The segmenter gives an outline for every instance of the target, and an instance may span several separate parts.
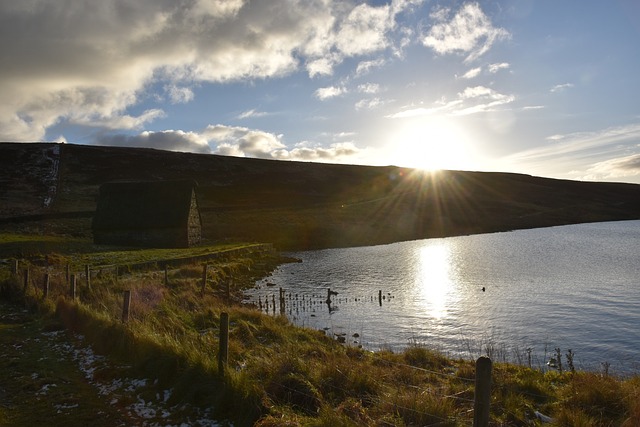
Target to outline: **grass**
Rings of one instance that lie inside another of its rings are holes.
[[[66,376],[64,365],[29,381],[29,375],[11,372],[31,372],[36,368],[19,359],[20,349],[10,346],[51,325],[59,325],[70,331],[83,335],[97,353],[107,355],[113,366],[130,366],[126,372],[106,369],[104,376],[132,375],[152,379],[154,386],[147,392],[153,396],[161,390],[172,389],[168,403],[176,408],[187,402],[191,408],[212,409],[215,418],[232,420],[234,425],[281,426],[423,425],[462,426],[471,424],[474,392],[474,361],[448,358],[439,353],[420,346],[413,346],[400,353],[388,351],[372,352],[340,344],[322,332],[293,326],[282,316],[269,316],[234,302],[240,291],[279,262],[278,258],[238,256],[234,258],[207,262],[211,267],[207,287],[202,291],[202,265],[195,264],[169,269],[169,282],[164,284],[164,272],[150,270],[121,276],[106,273],[93,277],[91,289],[81,286],[76,301],[68,297],[68,286],[62,273],[52,274],[50,298],[43,302],[41,290],[30,286],[24,296],[21,279],[11,277],[6,268],[1,271],[0,280],[3,297],[26,304],[33,313],[40,313],[22,330],[6,326],[0,335],[6,351],[14,351],[12,357],[2,359],[2,384],[17,384],[10,375],[21,375],[22,390],[7,390],[27,399],[40,385],[37,380],[51,375]],[[590,372],[545,372],[527,367],[494,361],[490,425],[516,426],[536,425],[535,411],[554,418],[554,426],[633,426],[640,417],[640,377],[621,378]],[[229,360],[222,376],[217,373],[219,314],[224,311],[230,314]],[[46,412],[32,414],[0,409],[0,425],[30,425],[27,421],[46,416]],[[122,260],[127,263],[167,256],[163,251],[125,251]],[[132,300],[129,322],[121,322],[123,290],[131,290]],[[78,256],[77,265],[105,254],[87,252]],[[43,271],[33,267],[32,283],[39,283]],[[223,284],[232,279],[231,298],[227,297]],[[90,408],[92,396],[89,389],[86,393]],[[68,260],[72,255],[62,253],[59,258]],[[51,394],[46,400],[57,400]],[[79,424],[83,415],[77,414]]]

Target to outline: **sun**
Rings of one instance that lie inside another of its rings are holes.
[[[445,169],[455,169],[460,170],[473,169],[475,155],[470,138],[462,127],[455,124],[450,118],[418,118],[405,121],[390,137],[385,150],[391,163],[395,165],[431,171]]]

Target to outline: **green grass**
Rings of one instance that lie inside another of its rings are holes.
[[[448,358],[435,351],[415,345],[400,353],[385,351],[374,353],[337,343],[322,332],[293,326],[283,317],[268,316],[227,299],[223,284],[233,279],[232,296],[275,265],[277,258],[238,257],[208,262],[211,276],[203,294],[201,285],[202,265],[193,264],[169,270],[169,283],[164,285],[164,271],[147,271],[119,277],[106,273],[93,278],[91,289],[80,286],[77,301],[69,300],[67,285],[62,274],[52,274],[50,298],[43,303],[41,291],[32,285],[23,297],[21,282],[3,272],[3,295],[18,295],[35,311],[43,313],[22,336],[0,333],[3,339],[23,340],[37,330],[37,321],[63,325],[66,329],[84,335],[96,352],[108,355],[114,366],[130,365],[129,374],[155,379],[158,390],[173,388],[170,404],[188,403],[200,408],[214,408],[217,419],[231,419],[236,426],[251,425],[265,426],[298,425],[324,426],[381,425],[413,426],[418,425],[466,426],[471,424],[474,392],[474,361]],[[556,426],[631,426],[640,416],[640,377],[618,378],[590,372],[546,372],[512,364],[494,362],[491,411],[492,425],[535,425],[533,413],[538,411],[555,419]],[[229,361],[222,377],[217,366],[219,319],[224,310],[230,317]],[[141,251],[122,251],[122,263],[183,255],[187,252]],[[131,290],[132,300],[129,323],[121,322],[123,290]],[[78,254],[78,265],[105,253]],[[29,416],[0,411],[0,426],[7,417]],[[33,281],[39,283],[38,269],[34,266]],[[34,369],[26,364],[17,370],[27,372]]]

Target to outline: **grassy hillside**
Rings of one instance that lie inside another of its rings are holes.
[[[205,238],[212,240],[244,240],[272,242],[280,249],[300,249],[374,244],[429,237],[488,232],[576,223],[640,218],[640,184],[593,183],[548,179],[516,174],[445,171],[433,174],[397,167],[376,167],[290,162],[171,152],[148,149],[46,144],[22,144],[2,143],[0,148],[0,226],[5,229],[71,234],[83,237],[90,237],[90,223],[100,184],[116,180],[196,179],[199,184],[197,192],[201,208]]]

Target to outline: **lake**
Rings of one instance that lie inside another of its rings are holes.
[[[269,277],[260,281],[247,294],[248,301],[259,303],[265,312],[280,314],[279,288],[284,289],[285,313],[295,324],[323,330],[350,345],[376,350],[385,348],[399,350],[410,345],[424,345],[455,357],[474,358],[487,353],[493,358],[544,368],[556,347],[564,354],[571,348],[576,368],[635,374],[640,370],[640,221],[620,221],[404,242],[378,246],[334,249],[287,253],[303,262],[282,265]],[[327,304],[328,289],[335,293]]]

